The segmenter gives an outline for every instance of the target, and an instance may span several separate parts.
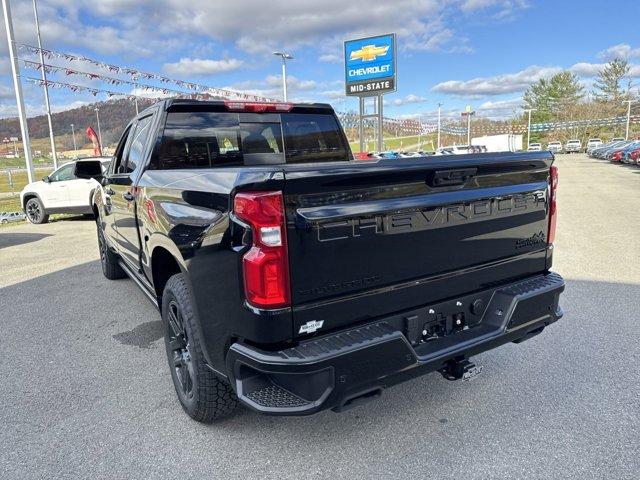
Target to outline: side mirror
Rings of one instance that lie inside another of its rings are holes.
[[[42,181],[46,183],[50,183],[51,181],[49,176],[44,176],[46,177],[43,177]]]
[[[107,185],[108,183],[108,179],[106,177],[102,177],[102,180],[101,178],[100,183],[103,187]]]

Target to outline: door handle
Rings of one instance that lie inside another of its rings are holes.
[[[114,195],[115,193],[111,188],[107,187],[105,190],[105,193],[108,195]]]
[[[125,200],[129,202],[133,201],[135,198],[133,194],[129,192],[126,192],[122,195]]]

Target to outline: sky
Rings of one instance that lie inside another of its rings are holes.
[[[385,96],[385,116],[404,117],[420,113],[432,119],[441,101],[444,116],[454,118],[469,104],[478,112],[478,116],[492,118],[508,117],[520,111],[522,93],[531,83],[567,68],[578,75],[588,92],[599,68],[615,56],[629,61],[634,91],[640,87],[640,3],[636,0],[601,1],[497,0],[378,0],[366,2],[357,0],[234,0],[38,0],[43,47],[204,85],[281,98],[280,60],[272,54],[276,49],[294,55],[287,68],[290,101],[330,102],[338,111],[357,109],[357,99],[344,97],[343,41],[350,39],[388,33],[397,33],[397,92]],[[0,117],[16,116],[17,108],[12,85],[7,41],[3,24],[0,45]],[[17,44],[36,44],[32,0],[10,0]],[[77,93],[50,89],[52,109],[57,111],[107,98],[104,94]],[[44,112],[43,89],[22,79],[28,116]],[[130,93],[131,86],[114,87],[92,80],[60,73],[49,79]],[[70,63],[54,58],[46,63],[113,76],[109,72],[80,61]],[[21,66],[22,77],[38,77],[40,73]],[[26,60],[38,59],[22,49],[18,55]]]

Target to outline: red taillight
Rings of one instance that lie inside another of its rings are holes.
[[[549,219],[548,244],[552,244],[554,241],[556,232],[557,216],[557,197],[558,175],[558,170],[556,166],[550,166],[550,187],[549,210]]]
[[[249,102],[226,100],[224,103],[227,110],[234,111],[240,111],[257,113],[264,112],[288,112],[293,108],[293,104],[289,103],[253,102]]]
[[[613,152],[613,156],[612,159],[616,161],[618,161],[620,160],[622,155],[622,151],[620,150]]]
[[[237,217],[250,225],[253,233],[253,245],[242,259],[244,278],[245,293],[248,303],[259,308],[282,308],[290,305],[289,277],[284,206],[282,192],[250,192],[238,193],[234,199],[234,212]]]
[[[637,160],[640,155],[640,149],[636,149],[638,150],[635,150],[630,153],[630,157],[634,160]]]

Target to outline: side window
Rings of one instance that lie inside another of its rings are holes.
[[[49,177],[51,182],[55,182],[72,180],[76,179],[74,172],[74,164],[70,163],[60,168]]]
[[[152,115],[143,118],[138,121],[131,143],[124,168],[123,173],[132,173],[139,167],[144,160],[145,147],[148,139],[151,125]]]
[[[133,128],[132,126],[128,126],[121,138],[117,146],[112,160],[109,166],[108,170],[108,174],[111,175],[115,174],[122,173],[120,168],[121,166],[126,145],[131,133]]]

